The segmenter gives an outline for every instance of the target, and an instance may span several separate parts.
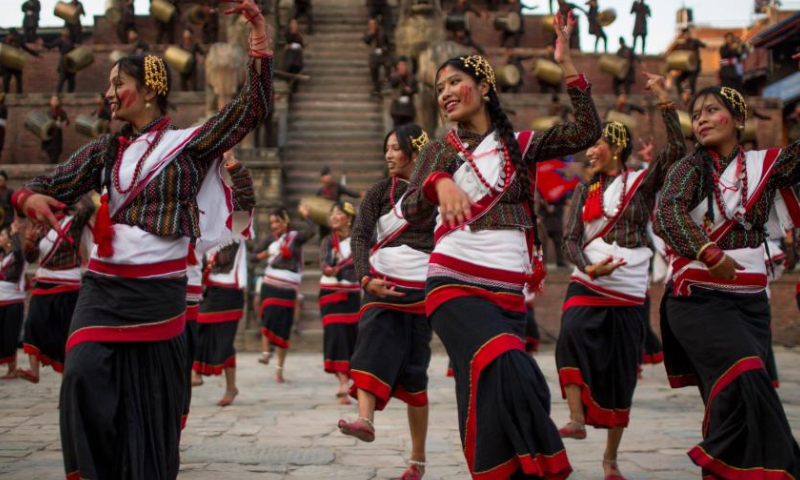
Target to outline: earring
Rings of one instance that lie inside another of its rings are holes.
[[[614,162],[618,162],[619,160],[619,156],[616,154],[613,155],[613,160]]]
[[[739,130],[743,130],[745,128],[744,125],[738,125],[737,128]]]
[[[145,108],[152,108],[152,105],[148,100],[145,105]]]
[[[490,100],[489,96],[487,95],[483,95],[485,96],[482,96],[483,101],[488,103]]]

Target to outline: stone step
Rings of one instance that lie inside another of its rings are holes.
[[[366,100],[371,97],[367,94],[364,99],[359,101],[336,101],[321,99],[313,99],[305,100],[299,99],[292,102],[292,108],[298,111],[303,111],[307,112],[311,111],[322,112],[328,111],[343,110],[347,112],[356,112],[375,113],[379,111],[378,105],[371,101]],[[324,95],[327,97],[331,97],[331,95]]]
[[[331,119],[317,116],[298,119],[292,116],[289,120],[289,124],[290,128],[297,128],[303,130],[307,129],[335,131],[359,130],[374,133],[382,134],[383,130],[383,125],[375,119],[364,118],[356,116],[350,117]]]
[[[335,156],[329,155],[321,157],[308,155],[310,156],[297,155],[284,160],[286,172],[316,172],[315,176],[323,165],[331,167],[335,172],[364,171],[371,171],[378,168],[383,168],[383,157],[378,151],[368,157],[357,158],[346,156]],[[286,178],[291,178],[288,174]]]
[[[374,183],[384,177],[384,169],[382,165],[374,165],[369,168],[352,169],[354,168],[345,169],[335,168],[335,165],[330,165],[339,176],[345,176],[349,184],[351,183],[355,184]],[[307,182],[318,187],[319,177],[319,171],[316,169],[290,169],[286,168],[287,171],[292,173],[291,183],[286,184],[294,188],[302,182],[304,184]]]
[[[368,52],[359,52],[359,55],[364,55],[359,57],[363,59],[363,63],[359,63],[355,62],[351,59],[344,57],[344,58],[337,55],[327,55],[319,54],[315,56],[310,53],[306,56],[304,56],[305,67],[313,72],[313,69],[329,66],[334,67],[345,67],[356,66],[360,67],[364,66],[368,67]]]
[[[346,92],[339,94],[332,95],[329,93],[322,93],[311,91],[302,91],[302,90],[293,96],[293,100],[302,101],[343,102],[356,102],[371,103],[377,107],[377,100],[372,97],[369,92],[365,93],[354,93]]]
[[[365,76],[369,79],[369,70],[368,66],[365,62],[364,65],[350,64],[352,65],[340,66],[333,65],[327,66],[316,66],[312,68],[307,68],[304,73],[310,75],[315,79],[319,78],[342,77],[346,77],[350,78],[360,76]]]
[[[364,94],[369,94],[372,90],[372,86],[370,82],[356,81],[355,84],[326,84],[322,82],[316,82],[307,86],[305,90],[311,90],[315,93],[326,94],[339,94],[343,93]]]
[[[382,145],[382,138],[375,138],[380,134],[376,131],[349,130],[339,131],[332,131],[324,129],[297,129],[293,131],[289,130],[289,141],[304,139],[319,141],[363,140],[375,142],[377,139]]]
[[[326,44],[330,42],[348,42],[361,44],[364,35],[364,31],[349,29],[348,31],[336,32],[328,32],[316,33],[310,38],[313,38],[313,44]]]
[[[332,149],[342,148],[343,149],[359,149],[372,150],[380,152],[382,148],[382,138],[366,139],[338,139],[334,140],[326,139],[322,140],[316,139],[295,139],[293,138],[288,140],[288,147],[292,148],[296,148],[300,150],[310,150],[323,149],[327,152]]]
[[[382,121],[382,114],[376,108],[371,111],[350,111],[344,112],[336,117],[337,121],[343,120],[344,121],[358,120],[371,123]],[[330,123],[330,119],[320,116],[320,112],[316,111],[311,107],[306,109],[293,109],[289,116],[290,122],[309,120],[318,120],[322,122]]]
[[[327,148],[323,151],[318,152],[300,151],[287,151],[283,157],[285,162],[290,166],[296,163],[324,163],[330,161],[339,161],[346,164],[350,162],[362,164],[362,163],[372,161],[383,161],[382,143],[371,148],[354,150],[349,148]]]

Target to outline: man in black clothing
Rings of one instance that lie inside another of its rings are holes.
[[[145,53],[149,51],[149,45],[141,39],[138,32],[135,28],[130,28],[127,35],[130,46],[128,51],[130,55],[139,55]]]
[[[515,66],[519,73],[520,82],[516,85],[512,86],[505,86],[501,85],[500,89],[502,93],[518,93],[520,89],[524,84],[525,73],[525,69],[522,63],[524,61],[534,58],[534,55],[523,55],[513,54],[510,50],[507,59],[507,65]]]
[[[0,158],[2,158],[2,152],[4,145],[8,114],[8,108],[5,103],[5,93],[0,93]]]
[[[633,44],[632,48],[635,52],[638,38],[641,38],[642,42],[642,55],[645,55],[645,47],[648,30],[648,22],[647,18],[651,16],[651,10],[644,0],[635,0],[630,13],[635,15],[635,22],[633,32]]]
[[[135,13],[133,0],[122,0],[120,3],[120,12],[121,10],[120,20],[117,25],[116,29],[118,38],[121,43],[128,43],[128,32],[131,28],[135,28]]]
[[[294,3],[292,13],[292,19],[299,20],[300,15],[304,15],[306,17],[307,25],[307,33],[312,36],[313,32],[313,17],[312,0],[294,0]]]
[[[599,21],[599,5],[597,0],[589,0],[587,3],[589,10],[583,12],[587,15],[589,26],[589,33],[595,37],[594,53],[597,53],[599,41],[602,40],[604,45],[604,52],[608,53],[608,40],[604,30]]]
[[[83,31],[81,22],[80,17],[85,15],[85,11],[82,3],[78,0],[72,0],[70,4],[78,9],[78,16],[77,23],[71,24],[65,21],[65,28],[67,28],[69,32],[69,37],[73,44],[81,44],[83,39]]]
[[[7,187],[7,183],[8,177],[5,171],[0,170],[0,209],[2,209],[4,214],[2,223],[0,225],[0,230],[4,229],[10,226],[14,219],[14,210],[11,205],[11,199],[14,193],[14,190]]]
[[[574,112],[572,108],[568,105],[562,104],[559,94],[552,94],[551,99],[551,103],[548,110],[548,115],[554,117],[559,117],[561,121],[565,123],[570,121],[570,117]]]
[[[369,65],[371,77],[373,85],[373,95],[380,95],[382,83],[379,70],[383,67],[385,76],[388,77],[391,69],[391,63],[389,47],[389,40],[386,34],[379,27],[376,19],[370,19],[368,22],[368,28],[367,33],[363,36],[363,41],[372,48],[369,59]]]
[[[218,41],[219,33],[219,10],[216,6],[216,0],[210,0],[207,6],[208,17],[207,21],[203,24],[202,31],[203,43],[206,45],[210,45]]]
[[[693,96],[696,91],[696,85],[701,69],[701,58],[700,49],[706,47],[706,44],[692,36],[691,30],[688,27],[683,29],[680,37],[673,51],[680,51],[685,50],[694,52],[696,57],[696,69],[684,71],[677,77],[675,81],[679,94],[681,93],[683,82],[688,80],[689,88]]]
[[[633,49],[628,47],[623,37],[619,37],[619,41],[620,47],[616,55],[619,57],[627,59],[630,65],[627,76],[621,80],[616,76],[613,77],[613,91],[616,96],[623,92],[628,96],[631,92],[632,85],[635,83],[636,71],[636,62],[638,61]]]
[[[416,115],[414,100],[414,96],[418,91],[418,84],[416,79],[412,73],[408,58],[406,57],[399,57],[395,70],[389,77],[389,82],[394,91],[394,98],[390,107],[390,113],[395,128],[405,124],[413,123]]]
[[[369,17],[377,20],[380,18],[380,24],[382,27],[383,31],[389,35],[393,32],[392,12],[387,0],[367,0],[367,4],[369,12]]]
[[[739,39],[732,33],[728,32],[725,36],[725,43],[720,49],[720,68],[719,72],[720,84],[726,87],[733,88],[741,92],[743,88],[741,69],[742,51],[742,45]]]
[[[23,93],[22,76],[22,70],[13,69],[5,65],[2,70],[2,75],[5,93],[9,93],[12,75],[16,82],[16,92],[19,94]],[[7,35],[3,41],[4,44],[23,50],[34,56],[39,56],[38,52],[29,48],[23,41],[18,32],[15,28],[10,28]]]
[[[206,53],[205,49],[195,40],[194,33],[190,28],[186,28],[183,33],[180,47],[190,53],[195,60],[191,70],[187,73],[181,73],[181,91],[198,91],[198,62],[197,55],[204,56]]]
[[[511,11],[518,13],[521,19],[520,28],[515,32],[503,31],[501,39],[501,46],[508,47],[508,46],[519,47],[525,32],[524,9],[534,10],[537,7],[528,7],[523,4],[521,0],[510,0],[509,3],[511,6]],[[510,41],[511,45],[508,45]]]
[[[27,0],[22,5],[21,9],[24,15],[23,23],[22,23],[24,34],[24,39],[26,43],[34,43],[37,37],[37,30],[39,25],[41,6],[39,0]]]
[[[177,0],[164,0],[175,5],[176,9],[174,15],[170,18],[168,22],[164,22],[154,17],[157,31],[156,44],[162,44],[166,36],[166,44],[175,44],[175,32],[176,20],[180,14],[178,8]]]
[[[57,68],[58,76],[58,81],[57,92],[62,93],[64,84],[67,83],[67,90],[69,94],[75,91],[75,84],[76,74],[69,71],[66,67],[66,55],[76,48],[71,38],[69,29],[65,27],[62,31],[60,37],[49,43],[45,43],[45,48],[49,49],[58,48],[60,56]]]
[[[318,196],[325,198],[334,202],[339,202],[343,194],[352,198],[360,198],[361,194],[348,188],[340,182],[334,182],[330,166],[324,166],[320,172],[320,181],[322,186],[317,192]],[[330,234],[331,229],[326,226],[319,225],[320,239]]]

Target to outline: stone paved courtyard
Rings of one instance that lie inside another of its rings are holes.
[[[215,407],[223,389],[221,377],[207,380],[205,386],[195,389],[192,410],[182,444],[181,479],[203,480],[207,479],[260,480],[338,479],[357,480],[398,478],[407,459],[408,438],[404,403],[392,402],[385,412],[376,415],[377,439],[373,444],[357,444],[355,440],[339,434],[335,423],[342,417],[355,418],[354,406],[339,406],[334,397],[336,383],[333,377],[322,373],[320,354],[291,353],[286,364],[287,385],[274,383],[274,368],[258,364],[256,354],[244,353],[238,359],[239,388],[241,392],[234,405],[226,408]],[[629,479],[681,479],[700,478],[699,471],[684,453],[698,441],[702,410],[696,389],[671,390],[667,387],[663,366],[647,366],[634,403],[631,426],[623,440],[619,465]],[[0,382],[0,478],[7,480],[47,480],[64,478],[60,451],[57,407],[58,375],[46,368],[38,386],[20,380]],[[442,353],[434,356],[430,372],[431,423],[429,432],[427,480],[469,479],[459,443],[452,380],[444,376],[447,358]],[[795,432],[800,432],[800,351],[778,348],[777,355],[782,383],[779,391]],[[602,431],[589,431],[589,438],[582,442],[567,440],[567,450],[575,471],[570,478],[579,480],[602,479],[601,461],[605,437]],[[554,393],[553,416],[559,426],[568,418],[566,405],[559,395],[552,347],[536,355]]]

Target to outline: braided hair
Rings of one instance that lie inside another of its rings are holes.
[[[534,195],[529,175],[529,167],[525,162],[516,137],[514,128],[502,107],[501,102],[495,84],[494,75],[487,63],[481,67],[473,61],[463,61],[467,58],[471,59],[478,56],[453,57],[439,66],[434,84],[437,84],[439,75],[447,67],[452,67],[467,74],[477,83],[486,80],[490,86],[486,103],[486,110],[499,138],[506,147],[516,171],[516,176],[522,189],[530,214],[537,247],[541,245],[538,233]]]

